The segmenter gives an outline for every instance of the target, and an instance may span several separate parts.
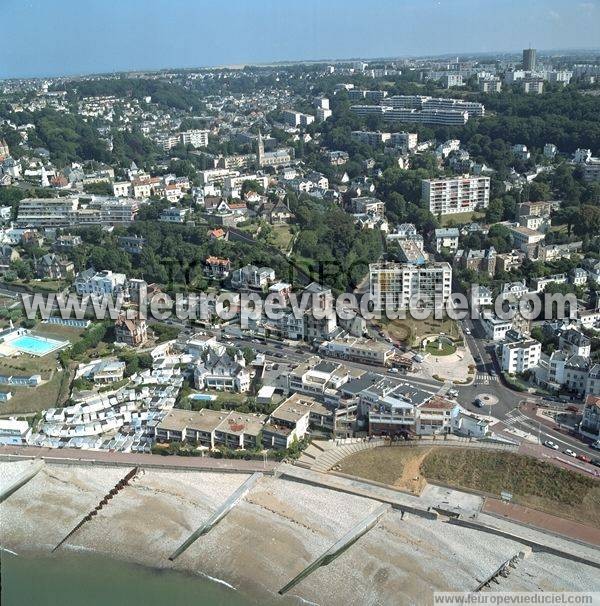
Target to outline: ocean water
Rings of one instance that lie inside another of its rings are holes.
[[[0,550],[1,578],[1,605],[6,606],[127,606],[135,605],[146,606],[258,606],[264,602],[254,601],[247,596],[216,581],[171,570],[157,570],[113,560],[103,556],[64,552],[45,557],[16,556]]]

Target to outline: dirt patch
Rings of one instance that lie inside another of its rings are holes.
[[[432,447],[391,446],[371,449],[357,453],[346,458],[338,464],[342,473],[354,475],[393,486],[419,495],[427,483],[420,469],[423,461],[431,451]]]

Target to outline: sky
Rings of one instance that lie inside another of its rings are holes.
[[[148,69],[233,65],[279,61],[414,56],[487,52],[516,51],[529,46],[541,49],[571,49],[600,48],[600,0],[209,0],[0,0],[0,78],[50,76]]]

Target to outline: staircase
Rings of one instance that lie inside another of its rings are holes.
[[[355,438],[347,438],[349,439],[332,440],[328,441],[318,440],[313,441],[303,452],[299,459],[294,464],[315,471],[326,472],[330,470],[342,460],[351,455],[368,449],[385,445],[384,439],[374,439],[365,441]]]

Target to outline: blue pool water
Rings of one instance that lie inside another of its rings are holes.
[[[217,396],[208,394],[193,394],[188,397],[191,399],[201,401],[211,401],[215,400]]]
[[[21,335],[11,341],[10,345],[14,348],[24,353],[38,356],[42,356],[63,346],[63,342],[30,335]]]

